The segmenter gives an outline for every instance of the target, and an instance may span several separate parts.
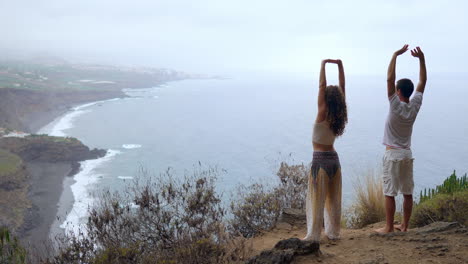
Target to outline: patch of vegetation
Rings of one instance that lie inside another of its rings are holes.
[[[4,175],[9,174],[16,172],[21,165],[22,161],[18,156],[11,153],[7,151],[0,149],[0,175]]]
[[[17,238],[11,236],[9,230],[3,227],[0,230],[0,264],[22,264],[26,263],[27,252],[19,243]]]
[[[419,203],[415,204],[412,217],[411,218],[411,225],[416,226],[423,226],[436,221],[455,221],[468,226],[468,190],[467,175],[457,177],[455,171],[442,184],[421,193]]]
[[[424,189],[424,193],[422,190],[420,193],[420,197],[419,202],[421,203],[432,198],[438,194],[451,194],[468,188],[467,174],[464,175],[464,176],[457,178],[455,170],[448,178],[444,180],[443,184],[439,185],[434,188],[430,188]]]
[[[186,175],[183,180],[175,179],[169,169],[165,174],[153,178],[146,175],[145,179],[151,179],[144,182],[138,182],[122,196],[118,194],[104,193],[98,200],[98,204],[91,210],[86,227],[80,234],[71,233],[64,237],[56,256],[48,260],[48,263],[203,263],[240,263],[246,260],[246,249],[243,239],[235,238],[227,232],[227,228],[224,222],[225,211],[221,203],[221,198],[215,191],[216,169],[203,170],[199,169],[190,175]]]
[[[27,140],[28,138],[35,139],[41,139],[53,142],[60,143],[62,142],[67,143],[76,143],[80,142],[77,138],[66,136],[68,137],[51,136],[47,134],[31,134],[25,137]]]

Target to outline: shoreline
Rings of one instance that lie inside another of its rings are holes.
[[[28,197],[32,202],[32,207],[28,212],[25,218],[25,222],[20,231],[23,242],[27,243],[32,248],[40,253],[49,249],[48,246],[54,245],[56,237],[64,235],[67,229],[60,227],[66,220],[75,203],[75,199],[71,186],[76,183],[75,176],[81,172],[82,168],[81,161],[78,165],[69,163],[55,163],[43,164],[47,169],[42,168],[36,164],[27,167],[31,176]],[[34,117],[30,117],[27,122],[30,126],[29,130],[38,135],[43,129],[67,116],[81,106],[89,104],[97,103],[109,100],[126,98],[128,96],[117,96],[112,95],[107,98],[103,98],[99,96],[93,100],[79,102],[71,106],[35,114]],[[53,177],[45,177],[46,174]],[[106,155],[97,159],[105,157]]]

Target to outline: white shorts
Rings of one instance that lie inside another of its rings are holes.
[[[383,187],[384,195],[389,196],[396,196],[400,192],[405,195],[412,195],[414,186],[413,175],[413,160],[412,153],[410,149],[389,149],[391,150],[386,150],[383,159]]]

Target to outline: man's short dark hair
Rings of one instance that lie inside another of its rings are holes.
[[[409,98],[412,94],[414,90],[414,85],[412,81],[409,79],[405,78],[397,81],[396,86],[397,90],[400,90],[401,93],[404,97]]]

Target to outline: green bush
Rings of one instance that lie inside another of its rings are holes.
[[[468,189],[464,189],[463,191],[458,191],[452,194],[439,193],[431,198],[425,200],[414,207],[413,214],[411,218],[411,226],[424,226],[433,222],[438,221],[458,222],[468,227]]]
[[[468,188],[467,175],[457,178],[455,170],[442,184],[435,187],[436,188],[425,189],[420,194],[419,203],[415,204],[411,221],[412,226],[423,226],[436,221],[455,221],[465,225],[468,225]]]
[[[4,228],[0,228],[0,264],[22,264],[26,263],[26,257],[27,253],[25,249],[20,245],[16,237],[11,237],[8,229],[3,227]]]
[[[444,184],[439,185],[434,188],[424,189],[424,193],[422,190],[420,193],[420,197],[419,202],[421,203],[432,198],[433,197],[438,194],[451,194],[468,188],[467,174],[459,178],[456,176],[456,172],[454,171],[452,175],[447,178],[443,183]]]

